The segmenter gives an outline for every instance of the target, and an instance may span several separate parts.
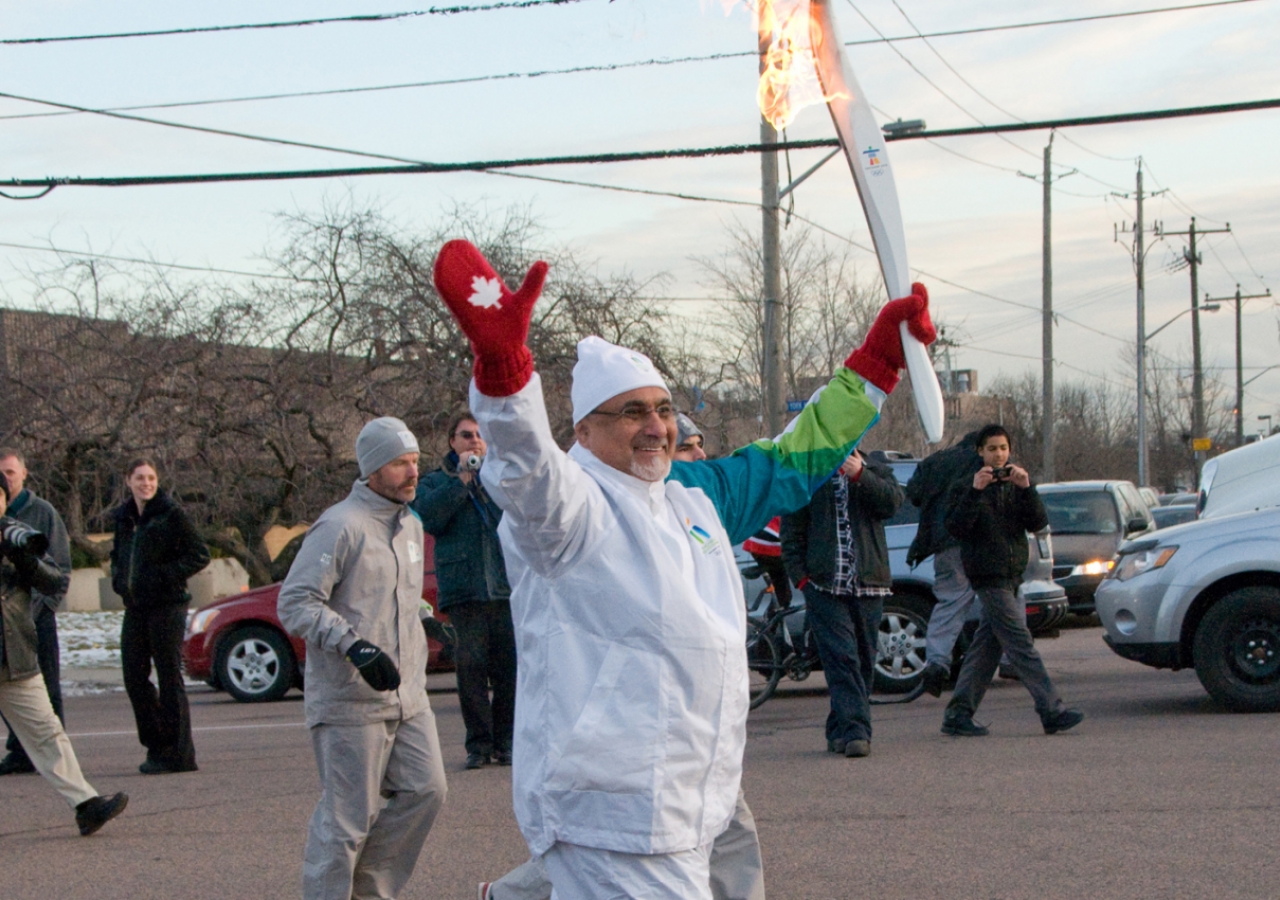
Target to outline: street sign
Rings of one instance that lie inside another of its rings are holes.
[[[806,400],[787,400],[787,411],[790,413],[801,412],[808,402]]]
[[[1212,440],[1208,438],[1195,438],[1192,443],[1193,451],[1198,452],[1211,450],[1212,446]]]

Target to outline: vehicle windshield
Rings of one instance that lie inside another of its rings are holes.
[[[1048,516],[1052,533],[1056,535],[1073,534],[1113,534],[1119,532],[1119,522],[1115,502],[1106,491],[1089,491],[1085,492],[1062,492],[1044,493],[1041,497]]]

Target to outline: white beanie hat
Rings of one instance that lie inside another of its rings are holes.
[[[382,417],[370,421],[362,429],[356,441],[356,453],[361,478],[365,479],[386,464],[407,453],[419,453],[418,441],[402,420],[392,417]]]
[[[577,346],[577,362],[574,367],[571,393],[574,425],[614,396],[642,387],[658,387],[670,391],[649,358],[640,352],[614,345],[594,335],[580,340]]]

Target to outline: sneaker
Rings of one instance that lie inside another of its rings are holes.
[[[949,669],[936,663],[928,663],[923,671],[922,682],[924,692],[939,698],[949,677]]]
[[[109,797],[96,796],[75,806],[76,820],[81,836],[88,836],[93,834],[109,821],[124,811],[128,802],[128,795],[122,792]]]
[[[495,752],[494,757],[494,762],[500,766],[511,766],[513,762],[513,758],[512,751],[508,750],[500,750]]]
[[[1086,718],[1082,711],[1071,708],[1064,708],[1046,717],[1042,717],[1044,732],[1049,735],[1068,730],[1081,723]]]
[[[846,747],[847,745],[845,741],[837,739],[828,739],[827,744],[827,748],[828,752],[839,754],[845,753]]]
[[[945,715],[941,730],[944,735],[958,736],[985,736],[989,734],[989,729],[974,722],[969,714],[958,713]]]
[[[847,742],[845,747],[844,754],[846,758],[857,758],[869,756],[870,752],[870,740],[856,739]]]
[[[492,883],[488,882],[483,882],[478,884],[478,900],[494,900],[491,891]]]
[[[9,752],[0,762],[0,776],[14,774],[24,774],[33,773],[37,770],[25,753]]]
[[[490,759],[489,754],[475,753],[469,753],[466,758],[465,769],[471,770],[480,768],[489,765]]]

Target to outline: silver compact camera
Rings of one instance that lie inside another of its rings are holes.
[[[473,472],[477,471],[481,468],[483,461],[483,457],[476,454],[469,454],[462,459],[462,468],[467,471]]]

